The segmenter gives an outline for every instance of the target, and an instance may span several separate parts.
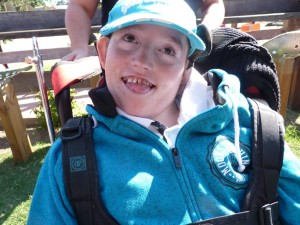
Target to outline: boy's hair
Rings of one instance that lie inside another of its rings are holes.
[[[188,55],[192,55],[195,50],[205,50],[205,44],[197,34],[197,26],[195,13],[193,11],[185,1],[181,0],[120,0],[115,5],[110,12],[107,24],[100,29],[100,34],[106,36],[120,29],[130,26],[140,24],[152,24],[166,27],[177,30],[185,35],[189,40],[191,48],[190,49]]]

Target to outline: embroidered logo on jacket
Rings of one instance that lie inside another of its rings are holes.
[[[235,152],[234,141],[232,138],[227,137],[219,137],[215,139],[213,143],[208,147],[208,152],[207,159],[210,165],[213,174],[220,180],[222,184],[229,186],[235,189],[239,189],[246,188],[248,185],[249,175],[243,171],[242,173],[238,171],[238,163]],[[247,167],[250,163],[250,147],[240,144],[240,148],[241,148],[240,152],[242,160],[243,165]]]
[[[86,170],[86,157],[84,156],[75,156],[70,158],[70,171],[71,173],[76,172],[82,171]]]

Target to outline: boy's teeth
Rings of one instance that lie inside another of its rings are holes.
[[[128,83],[134,83],[143,84],[148,86],[152,86],[147,80],[136,78],[124,78],[124,81]]]

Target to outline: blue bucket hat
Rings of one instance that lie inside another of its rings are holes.
[[[186,35],[189,40],[191,47],[188,54],[191,55],[196,49],[203,51],[206,49],[205,44],[197,34],[197,26],[195,13],[193,11],[185,1],[181,0],[119,0],[115,5],[110,12],[107,24],[100,29],[100,34],[104,36],[108,35],[118,30],[132,25],[143,24],[151,24],[158,25],[174,29]]]

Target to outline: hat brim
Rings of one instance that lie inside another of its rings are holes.
[[[174,24],[174,20],[172,21],[167,20],[159,15],[143,13],[136,13],[134,14],[126,15],[114,21],[109,23],[100,29],[100,33],[105,36],[110,34],[116,31],[117,30],[130,26],[140,24],[152,24],[167,27],[171,29],[174,29],[186,35],[189,40],[191,47],[191,49],[189,53],[190,54],[196,49],[203,51],[204,51],[206,47],[203,41],[195,33],[184,28],[180,24],[180,22]]]

